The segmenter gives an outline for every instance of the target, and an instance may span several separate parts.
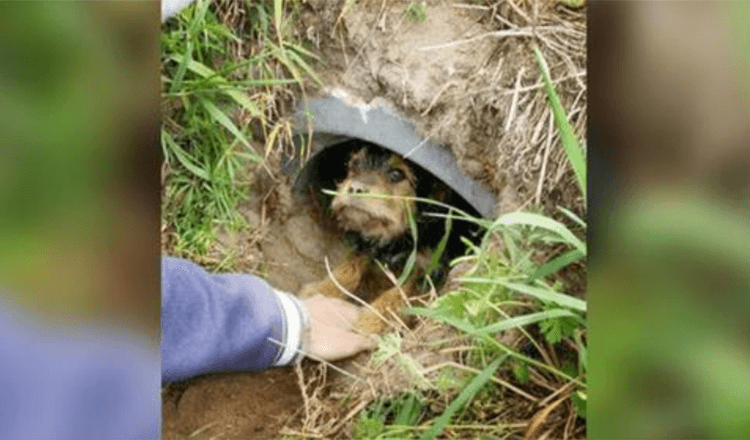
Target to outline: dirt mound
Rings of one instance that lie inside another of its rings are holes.
[[[303,24],[308,34],[316,36],[320,51],[328,64],[323,76],[328,87],[345,89],[365,102],[386,100],[414,123],[424,137],[451,148],[463,172],[487,185],[499,198],[498,215],[552,199],[555,204],[580,207],[581,203],[544,94],[540,85],[540,74],[532,53],[532,43],[538,45],[550,68],[552,79],[580,140],[584,139],[586,119],[585,53],[585,10],[574,11],[552,2],[519,6],[511,2],[500,2],[486,6],[434,0],[426,2],[363,2],[352,6],[341,19],[344,28],[336,34],[325,33],[337,22],[330,19],[341,5],[334,1],[320,6],[319,13]]]
[[[270,370],[259,374],[242,373],[207,376],[195,379],[185,383],[168,387],[163,396],[163,439],[177,438],[247,439],[254,438],[275,438],[282,427],[298,419],[300,406],[302,399],[295,372],[290,368]]]

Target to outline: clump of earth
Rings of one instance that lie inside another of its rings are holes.
[[[584,139],[586,119],[585,56],[585,10],[573,10],[551,2],[530,6],[527,2],[459,3],[439,0],[420,2],[366,0],[351,4],[343,16],[344,1],[307,0],[298,21],[298,32],[310,41],[324,63],[315,67],[327,86],[323,91],[308,90],[308,97],[340,90],[357,102],[384,102],[411,120],[423,137],[451,148],[463,173],[483,183],[498,199],[497,215],[536,205],[552,212],[558,204],[582,213],[582,204],[553,123],[531,48],[536,40],[546,59],[562,103],[580,139]],[[369,377],[363,382],[305,360],[301,369],[285,368],[258,373],[212,374],[169,386],[163,392],[163,438],[276,438],[282,434],[313,434],[331,437],[350,434],[351,411],[380,395],[392,395],[415,385],[412,377],[392,359],[376,367],[369,363],[369,354],[336,364],[348,372]],[[247,228],[237,233],[218,232],[223,249],[215,251],[219,260],[230,248],[238,271],[262,276],[277,288],[296,293],[303,284],[326,277],[326,259],[332,268],[348,256],[348,247],[321,222],[320,213],[293,196],[291,177],[281,174],[281,155],[271,154],[266,164],[255,172],[249,201],[238,208],[248,222]],[[444,354],[434,343],[454,337],[451,331],[424,324],[402,335],[401,350],[423,367],[453,361],[452,354]],[[335,400],[353,392],[360,397],[344,407],[336,406]]]

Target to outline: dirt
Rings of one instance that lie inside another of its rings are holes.
[[[282,427],[298,418],[302,398],[294,370],[287,368],[270,370],[259,374],[239,373],[205,376],[177,385],[173,385],[164,392],[162,413],[163,417],[163,438],[213,438],[220,439],[275,438]]]
[[[328,2],[301,24],[309,34],[318,37],[320,51],[328,67],[321,73],[327,86],[323,93],[340,88],[364,102],[387,102],[411,120],[423,136],[452,149],[460,168],[468,175],[486,184],[499,198],[498,215],[543,202],[555,188],[562,193],[560,204],[581,208],[564,151],[560,146],[546,99],[539,86],[539,71],[533,56],[531,34],[537,32],[540,47],[570,121],[581,139],[586,130],[585,55],[585,10],[574,11],[543,1],[538,8],[528,7],[526,13],[508,2],[499,2],[490,7],[439,0],[419,2],[426,8],[426,21],[419,22],[404,15],[410,1],[362,2],[350,8],[337,34],[330,34],[338,14],[331,13],[337,2]],[[342,40],[351,46],[351,51],[342,51]],[[500,22],[499,17],[515,26],[509,29]],[[534,19],[539,23],[534,29],[528,22]]]
[[[581,136],[585,128],[585,11],[559,10],[549,1],[537,10],[508,6],[509,2],[496,2],[493,7],[436,0],[421,2],[427,10],[425,23],[405,18],[406,1],[359,1],[340,19],[343,1],[307,0],[299,20],[299,32],[313,44],[325,65],[315,66],[327,85],[323,92],[309,91],[310,95],[341,89],[360,102],[380,101],[411,118],[422,135],[452,149],[462,171],[485,184],[499,199],[498,216],[535,203],[540,206],[554,190],[557,205],[581,206],[544,97],[538,88],[539,74],[531,53],[528,37],[497,37],[490,34],[506,27],[493,14],[497,13],[516,25],[513,31],[522,35],[528,28],[527,17],[532,16],[543,26],[562,26],[580,45],[569,50],[542,48],[554,78],[567,77],[556,83],[563,106],[572,110],[569,119]],[[329,384],[326,394],[334,398],[355,396],[345,408],[323,402],[310,385],[302,387],[293,368],[279,368],[260,373],[239,373],[205,376],[169,386],[163,392],[163,438],[276,438],[285,433],[303,432],[326,437],[351,435],[347,415],[377,395],[393,394],[419,384],[420,379],[403,371],[403,359],[391,358],[379,367],[367,364],[368,354],[336,364],[364,378],[355,380],[329,369],[323,372],[316,363],[305,363],[301,372],[306,381]],[[236,271],[261,275],[277,288],[296,293],[303,284],[326,276],[325,257],[332,267],[347,257],[349,250],[341,240],[323,228],[316,212],[292,197],[290,179],[280,173],[280,158],[272,154],[265,168],[256,169],[251,199],[238,210],[250,223],[246,229],[234,235],[218,231],[223,247],[215,253],[218,261],[230,250]],[[403,333],[402,353],[424,368],[453,361],[453,355],[440,352],[439,340],[457,344],[452,332],[427,326]],[[317,412],[310,411],[310,399],[318,401]],[[438,372],[433,370],[424,380],[434,380]],[[558,38],[550,47],[563,47]],[[556,38],[541,31],[542,38]]]

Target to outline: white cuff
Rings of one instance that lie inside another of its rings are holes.
[[[302,304],[297,298],[287,293],[273,289],[279,299],[285,320],[284,337],[281,355],[274,364],[274,366],[282,366],[289,365],[297,361],[302,355],[303,345],[304,340],[303,333],[308,325],[308,320]]]

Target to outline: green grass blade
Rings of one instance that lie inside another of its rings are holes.
[[[227,116],[217,107],[209,101],[205,100],[201,102],[202,104],[212,117],[229,131],[248,148],[251,144],[245,136]]]
[[[521,224],[526,225],[543,228],[556,233],[568,244],[575,248],[586,256],[586,244],[575,236],[565,225],[550,218],[537,214],[521,212],[515,212],[504,215],[496,220],[493,226],[502,225],[517,225]]]
[[[409,394],[406,398],[402,399],[402,405],[401,409],[397,414],[394,421],[394,425],[407,426],[414,425],[418,419],[423,406],[415,394]]]
[[[287,56],[286,51],[282,48],[274,44],[269,43],[268,45],[277,60],[286,67],[289,72],[295,79],[297,81],[301,83],[302,81],[300,73],[297,68],[295,64],[291,62]]]
[[[450,325],[468,334],[474,334],[477,332],[477,328],[467,320],[458,318],[450,314],[445,313],[438,309],[419,307],[410,307],[405,309],[408,314],[426,317],[442,323]]]
[[[210,4],[210,0],[198,0],[195,7],[197,11],[191,22],[191,24],[188,30],[188,38],[192,37],[200,26],[204,25],[206,15]]]
[[[585,157],[582,150],[574,134],[572,126],[568,122],[567,117],[553,86],[551,81],[548,67],[539,49],[535,47],[534,51],[540,70],[545,88],[552,110],[557,128],[560,134],[561,140],[569,161],[577,178],[580,190],[583,196],[584,203],[586,203],[586,188],[587,182]]]
[[[587,227],[586,223],[579,217],[576,214],[569,210],[563,207],[558,206],[558,210],[562,212],[565,215],[583,228],[586,229]]]
[[[650,258],[672,258],[680,253],[690,255],[702,255],[737,269],[739,274],[750,274],[746,268],[750,266],[750,224],[745,211],[736,211],[732,208],[717,206],[715,202],[670,191],[652,194],[633,204],[623,215],[618,226],[618,234],[627,246],[638,251],[639,255]]]
[[[191,60],[191,61],[187,63],[187,68],[197,74],[205,78],[209,79],[218,75],[217,73],[203,64],[195,60]],[[171,55],[170,59],[177,61],[180,59],[175,55]]]
[[[417,240],[418,238],[418,234],[416,222],[414,215],[408,205],[404,205],[407,207],[407,215],[411,233],[414,241],[413,249],[408,258],[400,277],[399,276],[398,282],[399,286],[402,286],[411,274],[415,265],[418,246]]]
[[[274,0],[274,23],[279,41],[279,42],[283,41],[281,36],[282,34],[282,24],[283,4],[283,0]]]
[[[202,179],[207,180],[211,179],[208,172],[192,162],[190,158],[179,145],[177,145],[171,136],[166,131],[162,129],[162,143],[167,146],[168,149],[189,172]]]
[[[176,61],[179,63],[178,69],[173,79],[169,92],[174,93],[182,88],[183,79],[192,57],[192,50],[193,46],[192,41],[192,37],[194,36],[199,25],[203,23],[210,2],[207,0],[200,0],[196,6],[197,12],[187,32],[187,48],[181,59]],[[174,55],[170,58],[175,59]]]
[[[455,413],[466,405],[491,378],[500,365],[507,359],[508,355],[501,355],[479,374],[472,379],[471,381],[461,392],[448,406],[444,412],[435,420],[433,424],[420,438],[420,440],[431,440],[436,438],[442,431],[444,427],[448,424]]]
[[[320,60],[320,57],[313,52],[310,51],[299,45],[295,45],[287,44],[286,45],[289,49],[299,53],[302,55],[318,60]]]
[[[247,110],[254,117],[258,117],[262,116],[261,112],[254,102],[241,90],[238,89],[236,84],[231,84],[224,78],[216,72],[203,64],[195,60],[189,60],[187,63],[187,69],[199,75],[205,79],[214,79],[217,84],[235,88],[233,89],[222,90],[222,92],[234,100],[238,104]],[[175,60],[180,60],[174,55],[169,58]]]
[[[407,313],[414,315],[427,317],[441,323],[450,325],[458,329],[467,334],[474,334],[504,351],[509,355],[515,358],[550,372],[563,379],[572,381],[581,386],[586,387],[585,383],[548,364],[533,359],[516,352],[504,345],[493,337],[487,334],[478,334],[476,327],[468,321],[459,319],[450,314],[447,314],[437,309],[430,309],[422,307],[411,307],[407,309]]]
[[[561,269],[583,258],[585,255],[576,249],[574,249],[560,255],[539,268],[529,277],[528,282],[531,283],[540,278],[543,278],[553,273],[555,273]]]
[[[306,62],[293,50],[288,50],[287,53],[288,57],[303,69],[304,72],[313,79],[317,86],[322,88],[324,84],[322,80]]]
[[[178,64],[178,68],[176,72],[172,81],[170,89],[169,88],[170,93],[174,93],[182,88],[183,80],[185,74],[189,64],[191,60],[192,49],[192,45],[189,40],[187,43],[187,48],[181,59],[176,56],[171,57],[177,60]]]
[[[581,365],[584,372],[589,371],[587,370],[588,364],[588,353],[586,345],[582,342],[581,332],[576,332],[575,337],[576,344],[579,348],[579,361]]]
[[[427,275],[430,275],[439,265],[440,260],[445,250],[451,232],[453,216],[452,215],[452,210],[450,210],[446,220],[445,233],[435,250],[433,251],[429,265],[427,269]]]
[[[554,319],[562,317],[569,317],[577,319],[580,319],[580,316],[566,309],[554,309],[509,318],[485,327],[479,328],[471,334],[476,335],[495,333],[512,328],[521,327],[550,319]]]
[[[587,302],[572,296],[556,292],[549,290],[518,283],[514,283],[498,279],[472,278],[460,278],[459,280],[463,282],[469,282],[481,284],[494,284],[501,285],[509,289],[532,296],[544,302],[554,302],[561,306],[582,312],[586,312],[587,306]]]

